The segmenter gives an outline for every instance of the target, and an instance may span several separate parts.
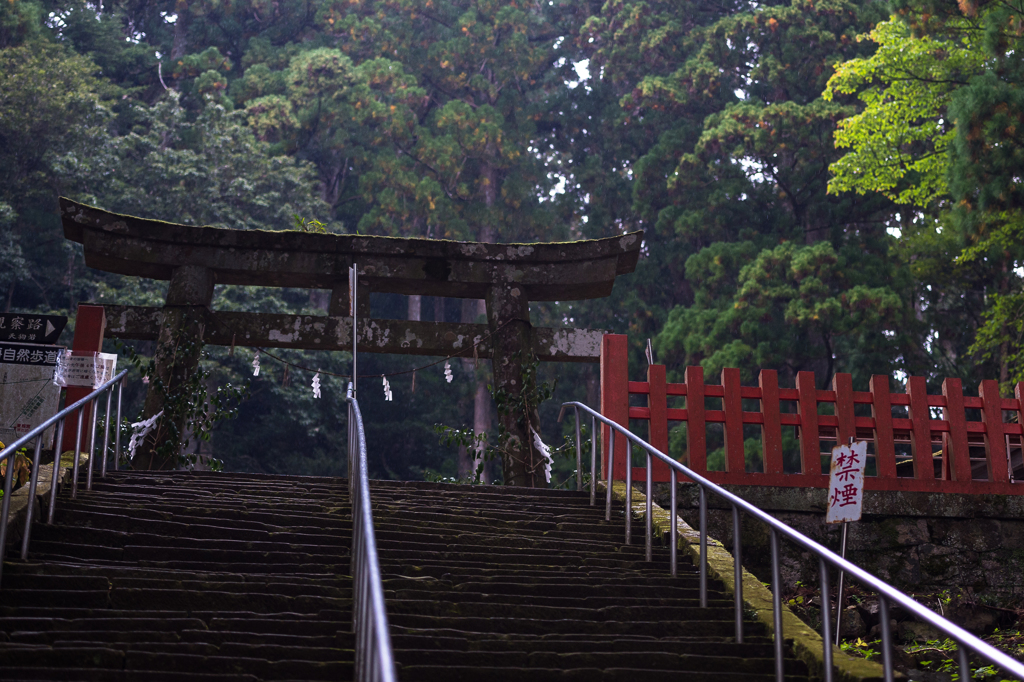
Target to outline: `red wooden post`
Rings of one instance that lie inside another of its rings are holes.
[[[688,466],[698,474],[707,473],[706,431],[703,368],[699,366],[688,366],[685,371],[685,381],[687,388],[686,402],[687,408],[687,440]]]
[[[723,368],[721,378],[723,389],[723,408],[725,415],[724,431],[725,449],[725,468],[726,472],[745,473],[745,467],[741,391],[740,382],[740,370],[736,368]]]
[[[833,378],[833,389],[836,394],[835,413],[838,421],[837,438],[837,445],[847,445],[856,437],[854,401],[852,382],[852,375],[847,373],[836,373]]]
[[[966,418],[961,380],[957,378],[946,378],[942,385],[942,392],[946,399],[947,405],[943,409],[943,417],[949,424],[950,429],[948,433],[943,434],[943,471],[949,475],[951,479],[957,481],[970,482],[972,477],[967,434]]]
[[[601,414],[612,421],[628,429],[629,424],[628,419],[629,398],[628,387],[628,354],[627,335],[605,334],[602,340],[602,349],[600,362],[601,380]],[[613,478],[624,480],[628,442],[626,438],[620,434],[616,436],[615,465]],[[606,478],[608,473],[607,462],[610,427],[604,425],[602,429],[602,478]]]
[[[994,380],[983,380],[979,387],[979,395],[982,400],[982,417],[986,431],[985,440],[990,482],[1009,483],[1005,437],[1002,418],[1002,400],[1000,395],[998,382]]]
[[[934,479],[933,455],[931,446],[930,413],[928,403],[926,377],[908,377],[907,392],[909,396],[909,413],[911,424],[911,441],[914,463],[915,478],[927,480]]]
[[[105,330],[104,307],[79,303],[77,310],[72,347],[72,351],[101,352]],[[61,448],[62,452],[75,449],[77,427],[77,413],[66,421]],[[71,387],[66,388],[65,404],[70,405],[91,393],[93,389],[89,387]],[[83,448],[88,445],[87,434],[91,417],[91,406],[86,406],[83,411],[82,419],[83,427]]]
[[[666,367],[662,365],[649,365],[647,375],[649,387],[648,402],[650,413],[648,440],[652,445],[664,453],[669,455],[668,434],[666,376]],[[655,457],[652,462],[652,480],[657,481],[669,481],[669,466]]]
[[[875,423],[875,441],[876,465],[878,477],[892,479],[897,478],[892,420],[892,411],[888,375],[873,375],[870,380],[870,390],[872,394],[872,411]]]
[[[761,411],[763,415],[762,434],[762,447],[764,462],[764,473],[769,474],[784,474],[783,461],[778,376],[776,370],[762,370],[759,375],[759,384],[761,391]]]
[[[801,473],[821,475],[820,445],[817,406],[817,397],[814,373],[809,371],[802,371],[797,373],[796,382],[799,398],[798,403],[801,423],[800,430]]]

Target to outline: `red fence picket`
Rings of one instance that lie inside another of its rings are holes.
[[[996,381],[986,380],[979,385],[978,397],[964,396],[960,380],[949,378],[942,383],[942,395],[929,395],[924,377],[908,377],[906,393],[892,393],[887,375],[872,376],[868,391],[854,391],[850,374],[836,374],[830,391],[816,388],[813,372],[797,372],[795,388],[780,388],[775,370],[762,370],[756,386],[741,386],[739,369],[724,368],[719,384],[706,384],[702,367],[686,367],[683,384],[666,383],[666,367],[649,365],[646,382],[628,381],[626,336],[606,334],[602,346],[601,373],[601,413],[628,428],[631,421],[647,421],[647,438],[654,446],[686,463],[690,468],[716,483],[828,488],[828,478],[822,460],[833,445],[855,439],[872,442],[876,475],[865,476],[865,489],[983,494],[1024,494],[1024,465],[1021,446],[1024,441],[1024,381],[1016,386],[1014,399],[1001,399]],[[724,439],[724,471],[707,471],[707,424],[722,424]],[[744,425],[758,425],[761,432],[761,471],[746,471],[744,456]],[[783,464],[784,428],[796,428],[800,471],[785,474]],[[680,421],[687,424],[687,447],[685,453],[669,453],[669,429]],[[624,438],[617,438],[614,476],[617,480],[625,479],[627,446]],[[658,464],[652,473],[655,481],[669,480],[668,466]],[[669,399],[685,397],[686,407],[669,407]],[[857,405],[870,405],[871,416],[857,416]],[[758,411],[743,411],[744,401],[758,401]],[[646,472],[638,466],[633,473],[634,480],[643,480]],[[721,409],[708,409],[707,400],[721,401]],[[980,411],[980,422],[967,419],[971,410]],[[820,405],[831,406],[832,414],[819,414]],[[933,409],[941,407],[942,419],[932,419]],[[638,396],[643,405],[630,405],[630,396]],[[607,449],[605,445],[602,472],[607,473]],[[1004,420],[1004,413],[1015,415],[1016,422]],[[893,416],[893,410],[906,411],[906,416]],[[603,442],[608,443],[608,428],[603,429]]]

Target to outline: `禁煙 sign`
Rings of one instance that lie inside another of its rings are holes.
[[[859,441],[846,445],[842,445],[832,449],[827,513],[826,523],[838,523],[860,520],[862,512],[864,473],[867,456],[867,441]]]

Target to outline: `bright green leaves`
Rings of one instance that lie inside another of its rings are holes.
[[[880,192],[897,202],[925,207],[946,196],[947,151],[954,134],[952,122],[945,114],[954,91],[983,69],[985,55],[970,32],[951,41],[925,37],[912,37],[909,28],[897,18],[880,23],[865,37],[878,44],[878,50],[869,57],[839,64],[823,95],[830,102],[836,95],[856,94],[865,106],[863,111],[840,122],[835,146],[852,150],[830,166],[829,192]]]

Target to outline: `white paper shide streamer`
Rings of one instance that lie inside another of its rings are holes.
[[[450,363],[447,359],[444,366],[444,375],[447,383],[451,383],[453,379]]]
[[[545,477],[547,483],[550,483],[552,469],[553,459],[550,452],[550,448],[543,442],[538,432],[531,427],[534,438],[534,446],[540,453],[544,457]]]
[[[132,433],[128,446],[129,458],[133,459],[137,447],[154,427],[156,421],[162,416],[162,410],[148,419],[130,425]]]
[[[313,397],[317,399],[321,398],[321,386],[320,381],[319,372],[316,372],[312,380],[312,384],[311,385],[313,393]]]
[[[383,384],[383,388],[386,401],[392,401],[393,399],[392,389],[386,376],[382,375]]]
[[[253,370],[253,376],[259,376],[260,370],[260,362],[259,351],[256,351],[254,357],[252,364]]]

